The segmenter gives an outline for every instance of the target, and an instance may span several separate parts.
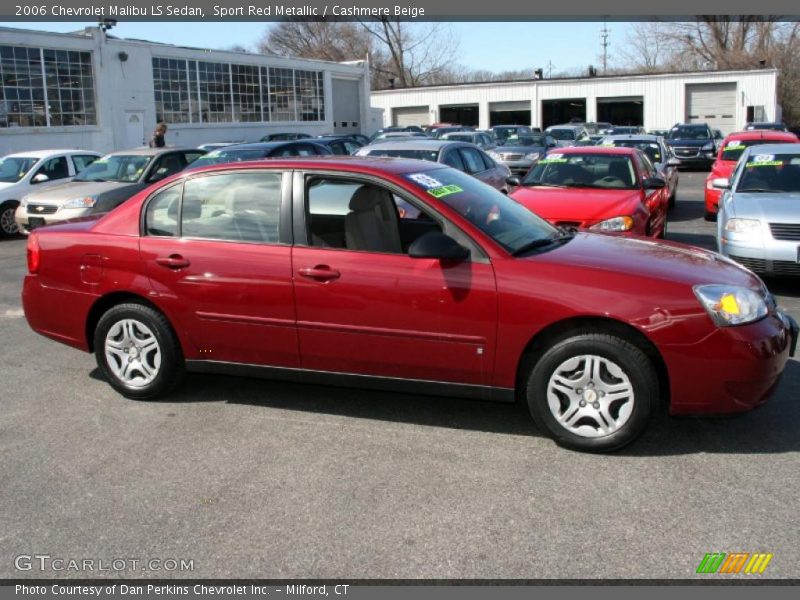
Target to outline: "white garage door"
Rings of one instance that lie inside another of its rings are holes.
[[[429,106],[416,106],[414,107],[400,107],[392,109],[393,125],[398,126],[421,126],[429,124]]]
[[[524,111],[531,111],[531,105],[530,101],[506,101],[504,102],[493,102],[489,104],[489,108],[490,112],[501,112]]]
[[[686,84],[687,123],[708,123],[711,128],[721,130],[724,135],[735,131],[736,93],[736,83],[721,83],[719,84]]]

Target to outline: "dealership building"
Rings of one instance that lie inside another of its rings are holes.
[[[97,26],[79,32],[67,34],[0,28],[0,155],[18,151],[51,148],[84,148],[103,152],[141,146],[147,142],[157,121],[163,118],[169,126],[167,141],[170,145],[195,146],[203,142],[257,140],[267,133],[300,131],[312,134],[357,133],[380,127],[369,108],[369,66],[366,60],[343,63],[287,58],[240,52],[188,48],[145,41],[115,38]]]
[[[371,106],[383,109],[383,125],[423,125],[439,122],[454,122],[483,129],[502,124],[522,124],[545,127],[577,120],[589,122],[609,122],[619,125],[641,125],[648,129],[667,129],[679,122],[706,122],[726,134],[741,128],[749,121],[771,121],[780,119],[780,108],[777,103],[777,70],[764,68],[756,70],[714,71],[544,79],[431,86],[372,91]]]

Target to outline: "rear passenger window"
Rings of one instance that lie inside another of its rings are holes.
[[[181,236],[188,237],[242,242],[279,243],[279,230],[282,174],[253,172],[203,176],[187,180],[184,187],[181,221]]]
[[[466,167],[465,171],[471,174],[485,171],[487,168],[478,150],[473,148],[461,148],[459,151]]]
[[[182,186],[177,184],[160,191],[152,197],[147,206],[145,218],[145,224],[146,234],[152,236],[164,236],[173,237],[178,235],[178,213]]]
[[[456,150],[451,150],[445,154],[444,158],[442,162],[447,165],[461,171],[465,171],[465,166],[458,151]]]

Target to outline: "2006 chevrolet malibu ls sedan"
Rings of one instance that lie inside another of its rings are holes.
[[[618,448],[637,437],[663,399],[672,414],[729,413],[748,410],[765,401],[775,387],[797,338],[797,325],[779,310],[759,278],[720,255],[690,247],[590,232],[575,233],[557,229],[500,192],[459,171],[440,164],[413,160],[329,157],[236,163],[181,173],[140,193],[99,219],[41,228],[30,235],[23,298],[26,317],[35,331],[96,355],[99,367],[115,390],[134,399],[153,399],[167,394],[187,371],[257,375],[278,379],[527,402],[534,419],[560,443],[578,449],[600,451]],[[400,215],[398,205],[415,207]]]

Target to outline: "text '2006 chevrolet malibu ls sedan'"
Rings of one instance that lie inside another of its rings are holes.
[[[672,414],[740,412],[764,402],[776,385],[797,338],[797,325],[777,308],[762,282],[753,274],[717,254],[685,246],[590,232],[573,233],[555,228],[498,191],[461,172],[436,163],[410,160],[331,157],[247,162],[182,173],[139,193],[121,207],[96,220],[36,229],[28,240],[28,269],[22,296],[27,320],[37,332],[96,355],[98,365],[114,389],[131,398],[148,399],[165,395],[187,371],[249,374],[290,380],[527,402],[534,419],[562,444],[584,450],[612,450],[634,440],[663,399]],[[400,216],[399,204],[417,208]]]

